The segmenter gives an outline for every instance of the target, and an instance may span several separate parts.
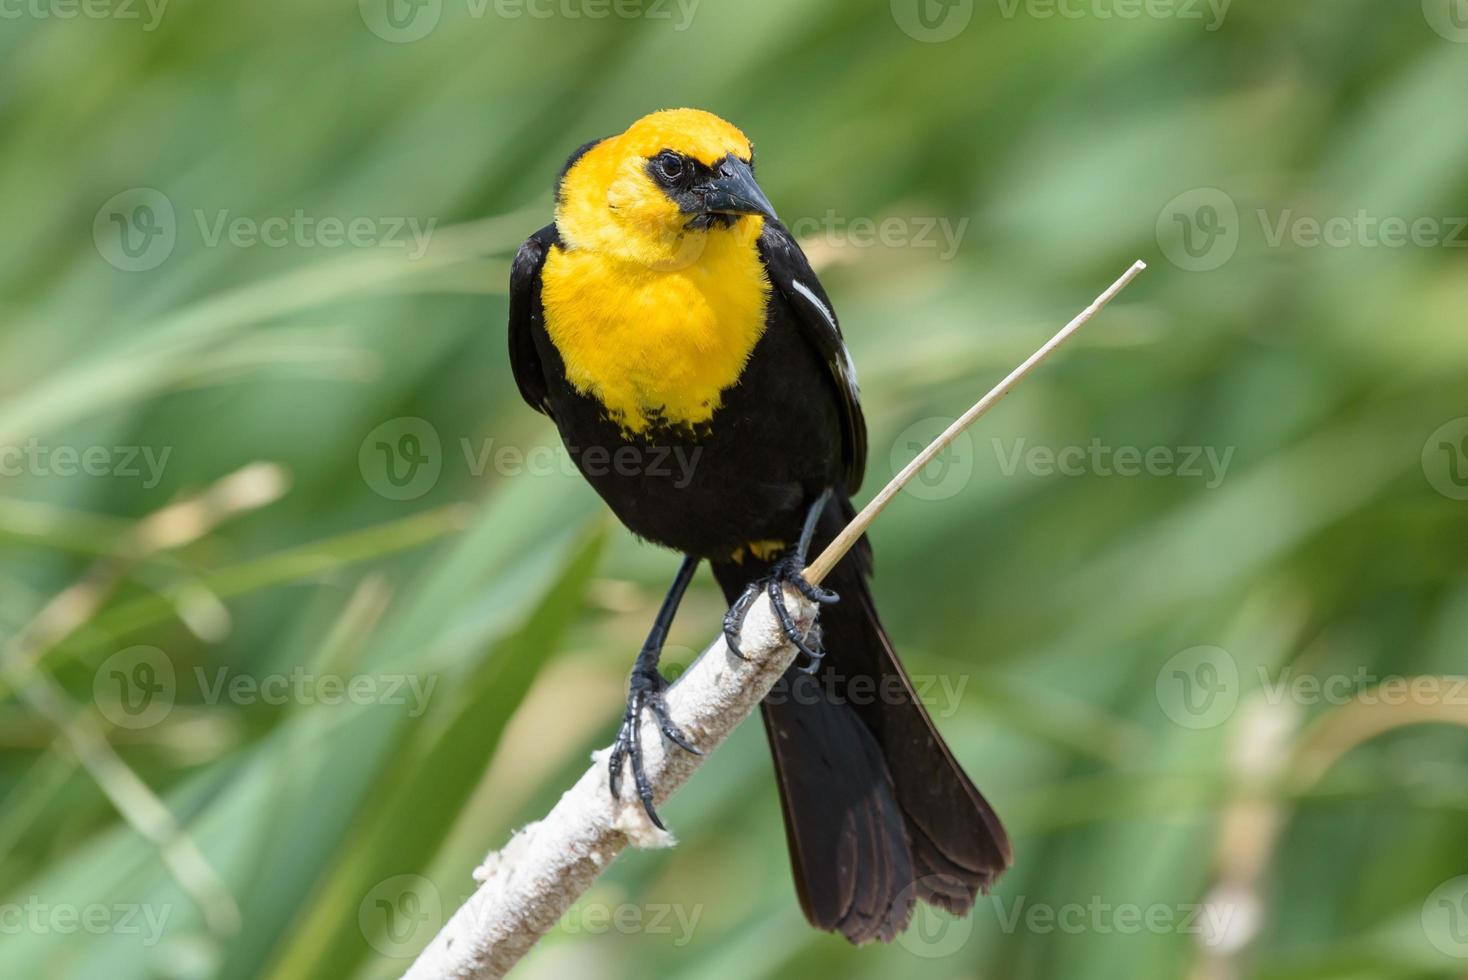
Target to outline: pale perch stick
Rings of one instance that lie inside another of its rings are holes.
[[[646,847],[671,846],[673,838],[647,821],[629,774],[623,781],[623,799],[614,801],[609,790],[605,749],[595,753],[593,765],[558,802],[547,817],[520,830],[502,851],[490,854],[474,874],[481,886],[454,915],[404,976],[406,980],[482,980],[503,976],[569,909],[628,844]],[[740,635],[742,661],[730,654],[721,636],[669,689],[667,702],[672,719],[701,751],[710,753],[743,721],[794,660],[796,652],[779,627],[765,595],[751,609]],[[646,771],[660,805],[691,775],[704,758],[668,745],[649,714],[642,731]],[[814,617],[810,603],[787,585],[786,605],[804,630]]]
[[[1138,261],[1085,310],[1069,323],[950,426],[887,484],[805,570],[805,577],[813,584],[820,584],[892,500],[915,476],[979,418],[984,415],[1062,344],[1097,315],[1146,268],[1145,262]]]
[[[551,929],[626,846],[668,846],[673,839],[650,824],[637,800],[631,778],[624,778],[624,798],[613,801],[607,780],[606,749],[595,754],[593,764],[544,819],[517,832],[503,850],[490,854],[474,874],[481,886],[443,928],[408,971],[404,980],[487,980],[503,976]],[[641,725],[646,767],[658,805],[665,801],[754,708],[794,660],[796,651],[781,632],[765,595],[752,606],[739,639],[745,662],[731,655],[722,638],[705,651],[667,693],[671,718],[706,756],[696,756],[668,746],[650,715]],[[806,570],[807,579],[818,584],[913,476],[1119,294],[1147,266],[1139,261],[1100,297],[979,401],[895,477]],[[810,624],[814,609],[796,590],[786,586],[786,603],[802,629]]]

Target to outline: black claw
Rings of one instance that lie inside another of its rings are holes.
[[[655,670],[650,674],[634,671],[629,688],[626,714],[609,758],[609,786],[614,799],[620,799],[621,774],[625,762],[630,759],[637,794],[650,821],[659,829],[666,830],[653,805],[653,791],[644,769],[642,745],[641,717],[644,710],[651,710],[663,736],[684,750],[697,755],[703,754],[671,720],[663,693],[667,681]]]
[[[810,658],[817,658],[818,654],[807,642],[785,604],[781,580],[771,576],[766,587],[785,636],[794,644],[799,652]]]
[[[811,582],[804,577],[805,556],[797,552],[784,557],[771,568],[770,576],[792,585],[808,598],[821,604],[833,604],[840,601],[840,595]]]
[[[814,675],[820,668],[822,662],[826,656],[826,652],[823,646],[823,640],[819,623],[816,623],[806,638],[806,644],[811,650],[808,663],[798,669],[807,674]]]
[[[684,750],[696,755],[704,755],[702,751],[696,748],[671,720],[665,698],[661,691],[657,691],[648,698],[648,706],[653,712],[662,733],[667,739]]]
[[[804,557],[798,550],[775,563],[767,576],[752,583],[727,611],[723,625],[724,636],[730,652],[740,659],[745,659],[739,647],[739,633],[755,598],[762,592],[768,594],[784,634],[808,660],[808,664],[799,669],[814,674],[825,654],[820,638],[819,624],[813,624],[809,632],[803,635],[784,601],[783,585],[788,583],[813,602],[824,606],[839,602],[839,594],[809,582],[803,575]]]
[[[841,597],[836,593],[812,583],[803,575],[804,562],[802,556],[793,555],[781,560],[772,570],[772,576],[792,585],[809,600],[818,604],[826,605],[838,603]]]
[[[804,596],[816,603],[826,605],[837,604],[840,600],[840,596],[835,592],[810,583],[802,574],[795,577],[793,583]]]
[[[723,626],[724,635],[729,651],[740,660],[746,659],[742,653],[739,643],[739,636],[748,612],[758,591],[759,585],[757,583],[748,587],[725,614]]]
[[[702,756],[704,753],[691,744],[674,726],[664,720],[660,725],[660,730],[665,738],[685,751],[697,756]]]
[[[807,658],[807,663],[799,668],[802,672],[813,675],[818,671],[826,655],[822,642],[819,624],[815,624],[804,639],[804,643],[797,647]]]
[[[644,769],[641,741],[641,731],[640,718],[634,716],[629,723],[631,728],[629,750],[635,785],[638,796],[651,822],[660,829],[667,830],[656,813],[653,803],[653,793]]]
[[[628,741],[628,727],[624,720],[609,758],[609,782],[611,794],[615,798],[620,798],[620,779],[622,766],[625,758]]]

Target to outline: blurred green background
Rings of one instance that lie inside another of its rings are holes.
[[[623,0],[116,1],[25,0],[2,8],[0,47],[0,975],[25,978],[395,977],[469,889],[472,864],[548,808],[614,733],[628,668],[677,560],[626,535],[559,455],[553,427],[519,401],[505,355],[505,283],[513,249],[550,217],[549,183],[571,149],[659,107],[698,105],[735,120],[759,145],[761,182],[824,275],[861,373],[873,449],[864,495],[1139,256],[1153,267],[1117,304],[902,496],[874,529],[879,605],[949,744],[1010,825],[1018,863],[967,921],[924,915],[898,945],[858,950],[807,928],[796,905],[763,734],[752,722],[663,810],[681,845],[623,857],[518,972],[533,977],[1427,978],[1468,976],[1468,688],[1454,681],[1468,654],[1468,193],[1468,5],[1456,0],[1205,4],[1196,0],[869,0]],[[679,618],[667,664],[685,663],[714,636],[722,605],[705,572]]]

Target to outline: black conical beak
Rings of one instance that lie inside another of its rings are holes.
[[[756,182],[749,164],[731,155],[726,157],[715,166],[716,178],[703,186],[703,212],[736,215],[758,215],[775,221],[779,220],[772,205]]]

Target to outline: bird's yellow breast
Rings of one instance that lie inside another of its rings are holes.
[[[631,434],[645,433],[657,423],[694,427],[708,421],[721,404],[723,392],[736,383],[763,330],[770,286],[755,245],[760,229],[759,218],[748,218],[731,228],[689,233],[703,240],[691,240],[686,260],[661,268],[623,260],[595,250],[551,248],[542,271],[542,297],[546,330],[564,360],[567,379],[575,389],[600,401],[610,417]]]

